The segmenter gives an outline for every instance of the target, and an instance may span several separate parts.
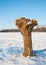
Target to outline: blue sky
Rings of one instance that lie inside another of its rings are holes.
[[[24,17],[32,19],[36,19],[38,21],[39,25],[46,25],[46,0],[0,0],[0,29],[12,28],[16,28],[16,25],[15,27],[14,22],[17,18]]]

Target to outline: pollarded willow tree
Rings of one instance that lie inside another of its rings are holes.
[[[24,57],[29,56],[33,56],[33,55],[32,42],[31,33],[33,29],[33,27],[37,25],[37,21],[33,19],[32,20],[24,18],[25,17],[20,17],[22,18],[16,19],[16,24],[18,27],[18,29],[21,33],[23,37],[24,43],[24,49],[23,56],[26,56]]]

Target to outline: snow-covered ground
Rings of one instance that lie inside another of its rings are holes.
[[[32,57],[23,57],[22,54],[24,49],[23,42],[24,44],[23,39],[23,38],[21,34],[22,33],[17,32],[19,33],[14,33],[16,32],[12,33],[0,33],[0,65],[46,65],[46,33],[40,32],[41,33],[33,32],[32,35],[32,40],[33,52],[34,56]]]

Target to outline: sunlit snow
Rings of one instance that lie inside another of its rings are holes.
[[[23,38],[21,34],[22,33],[16,32],[18,33],[14,32],[15,33],[11,32],[13,33],[0,33],[0,65],[40,65],[40,64],[42,65],[46,65],[46,33],[44,32],[38,32],[40,33],[34,32],[32,34],[32,42],[33,52],[34,56],[32,57],[23,57],[22,55],[24,48],[23,44],[24,44]]]

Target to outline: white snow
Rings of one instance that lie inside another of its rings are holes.
[[[31,22],[30,20],[27,24],[27,25],[31,24]]]
[[[0,33],[0,65],[41,65],[39,64],[44,65],[46,65],[46,33],[44,32],[38,32],[40,33],[34,32],[32,34],[32,42],[33,52],[34,56],[32,57],[23,57],[22,54],[24,49],[23,42],[24,44],[23,38],[20,32],[15,33],[17,32],[12,33],[14,32],[10,33]]]

